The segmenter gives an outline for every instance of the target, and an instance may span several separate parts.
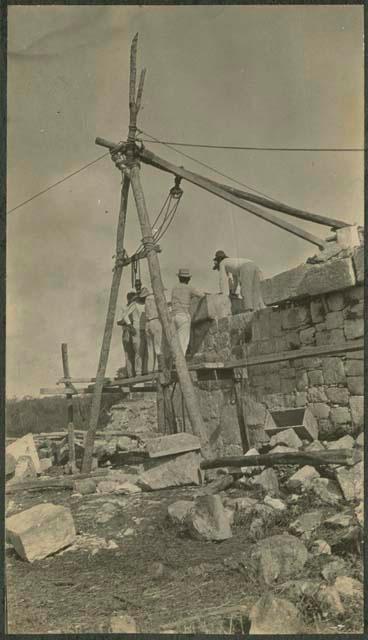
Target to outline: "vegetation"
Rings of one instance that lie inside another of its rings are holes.
[[[11,437],[20,437],[28,433],[50,432],[64,430],[67,422],[67,405],[65,397],[55,396],[36,398],[27,396],[21,399],[15,398],[6,400],[6,436]],[[88,425],[92,394],[84,396],[73,398],[74,414],[74,424],[76,429],[87,429]],[[104,427],[108,421],[108,412],[111,406],[119,402],[120,396],[112,394],[103,394],[99,422],[99,427]]]

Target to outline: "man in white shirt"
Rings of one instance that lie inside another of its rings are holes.
[[[188,285],[191,279],[191,274],[188,268],[180,268],[178,274],[179,284],[172,289],[171,299],[172,309],[172,315],[182,350],[185,356],[187,350],[190,338],[190,332],[191,320],[190,309],[192,298],[201,298],[206,294]]]
[[[129,378],[135,376],[135,356],[132,338],[132,331],[133,327],[129,314],[132,309],[130,306],[135,298],[136,294],[133,290],[127,293],[127,307],[122,312],[122,319],[117,322],[118,326],[122,326],[122,342],[126,365],[127,375]]]
[[[123,326],[127,326],[130,332],[132,346],[134,354],[134,365],[135,375],[140,375],[145,372],[146,349],[145,326],[144,301],[139,301],[136,294],[133,291],[134,294],[128,306],[122,310],[122,319],[117,323]]]
[[[147,368],[149,373],[162,368],[161,358],[162,346],[162,327],[158,315],[157,307],[153,293],[149,291],[146,287],[143,287],[139,295],[139,298],[145,301],[145,328],[147,347]]]
[[[262,274],[259,268],[253,261],[243,258],[231,258],[226,255],[224,251],[219,250],[215,253],[213,270],[219,270],[219,275],[220,293],[226,294],[229,293],[234,295],[239,285],[241,295],[243,299],[243,311],[254,311],[265,307],[261,291]]]

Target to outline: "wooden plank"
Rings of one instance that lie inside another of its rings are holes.
[[[200,464],[201,469],[209,469],[221,467],[237,467],[256,466],[297,465],[309,465],[314,467],[329,464],[334,464],[342,465],[351,464],[353,457],[353,451],[350,449],[339,449],[335,450],[329,450],[314,452],[308,452],[302,451],[277,453],[232,457],[224,457],[211,460],[202,461]]]
[[[5,487],[5,493],[10,494],[25,491],[35,490],[39,491],[53,489],[73,489],[75,480],[76,481],[88,478],[95,478],[107,476],[109,473],[109,469],[102,469],[89,473],[84,473],[47,479],[48,480],[34,480],[19,482],[8,482]]]
[[[53,388],[41,388],[40,390],[40,394],[43,395],[59,395],[66,396],[67,392],[65,388],[59,389],[61,388],[55,387]],[[82,392],[78,389],[78,394],[74,392],[73,390],[72,395],[77,395]]]

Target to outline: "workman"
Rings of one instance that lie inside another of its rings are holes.
[[[147,368],[148,372],[152,372],[158,369],[162,369],[162,361],[161,357],[162,351],[162,326],[158,316],[157,307],[153,293],[143,286],[138,298],[145,300],[145,329],[147,348]]]
[[[122,342],[126,365],[127,375],[129,378],[135,376],[135,358],[133,345],[132,340],[132,331],[133,327],[131,321],[126,318],[126,316],[129,312],[129,308],[134,299],[135,299],[136,293],[135,291],[130,291],[127,295],[127,307],[123,310],[122,315],[122,319],[117,322],[118,326],[122,326]]]
[[[134,373],[136,376],[145,373],[146,343],[145,332],[144,301],[140,302],[136,292],[131,291],[129,297],[130,301],[129,306],[122,311],[122,319],[117,323],[124,327],[127,326],[126,337],[129,329],[133,353],[134,369]]]
[[[172,309],[172,315],[174,323],[178,336],[180,345],[185,356],[189,344],[190,336],[191,317],[190,312],[191,301],[195,298],[201,298],[205,296],[205,293],[190,286],[191,274],[188,268],[180,268],[177,274],[180,283],[172,289],[171,299]]]
[[[219,250],[215,253],[213,270],[219,270],[219,275],[220,293],[225,294],[235,295],[239,285],[240,291],[243,301],[243,311],[254,311],[265,307],[263,300],[261,289],[262,274],[258,266],[251,260],[243,258],[229,258],[223,250]]]

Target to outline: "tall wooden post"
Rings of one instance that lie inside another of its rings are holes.
[[[154,248],[154,242],[143,191],[141,186],[140,177],[140,172],[138,164],[133,164],[130,171],[130,176],[132,188],[141,228],[142,234],[142,242],[146,250],[152,288],[154,295],[159,316],[174,362],[188,413],[194,435],[200,436],[204,433],[204,429],[198,401],[187,366],[185,358],[171,320],[167,306],[158,258]]]
[[[89,426],[86,436],[84,458],[83,456],[82,472],[87,473],[91,471],[93,450],[95,435],[98,425],[101,403],[102,391],[104,383],[107,364],[108,360],[115,317],[118,296],[123,267],[122,261],[123,257],[123,247],[125,228],[130,181],[129,176],[125,173],[123,177],[119,215],[117,228],[116,247],[116,260],[113,274],[104,332],[92,401]]]
[[[61,348],[62,355],[63,375],[65,381],[67,404],[67,423],[68,439],[69,461],[69,468],[72,474],[77,472],[75,454],[74,429],[73,395],[71,383],[67,381],[71,377],[70,373],[68,355],[68,346],[66,343],[62,343]]]

